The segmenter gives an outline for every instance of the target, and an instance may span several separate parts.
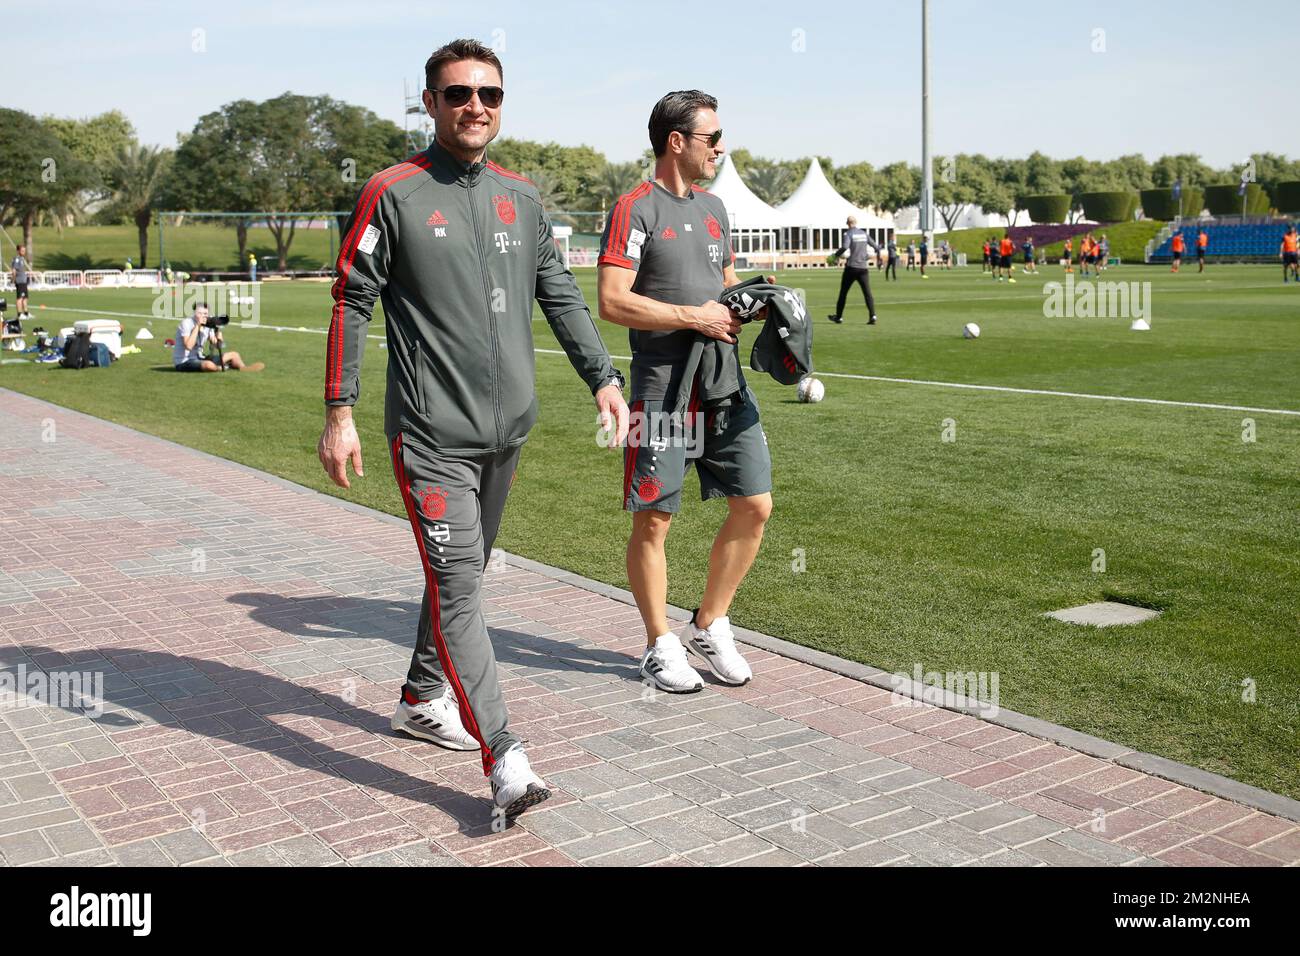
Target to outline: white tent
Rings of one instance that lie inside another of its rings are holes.
[[[755,195],[744,182],[729,157],[724,154],[719,163],[717,175],[707,190],[723,201],[729,213],[733,249],[737,256],[749,259],[774,259],[780,243],[781,228],[787,223],[782,213]]]
[[[1012,225],[1023,226],[1034,225],[1033,221],[1024,210],[1020,210],[1013,224],[1005,215],[986,212],[981,206],[971,204],[957,217],[953,229],[1004,229]],[[919,206],[913,205],[899,210],[894,217],[895,226],[899,233],[919,233]],[[941,215],[936,210],[936,223],[933,231],[937,234],[948,231]]]
[[[869,211],[859,209],[838,193],[826,178],[819,162],[814,157],[802,182],[788,199],[776,208],[783,218],[782,248],[805,252],[828,253],[838,249],[845,229],[847,217],[852,216],[857,220],[857,226],[867,230],[876,241],[884,242],[893,231],[893,224]]]

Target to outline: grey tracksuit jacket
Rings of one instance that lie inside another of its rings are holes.
[[[881,247],[876,241],[872,239],[866,230],[856,227],[845,231],[841,246],[835,254],[837,258],[844,256],[847,251],[848,256],[847,267],[851,269],[864,269],[868,267],[868,263],[871,255],[880,251]]]
[[[341,244],[327,357],[325,403],[353,405],[358,397],[361,356],[375,298],[382,298],[388,333],[388,375],[384,430],[391,437],[401,433],[430,449],[460,456],[496,452],[522,444],[537,416],[531,308],[535,299],[581,378],[594,392],[616,376],[583,297],[559,255],[536,188],[527,180],[490,162],[467,167],[435,142],[429,149],[372,177],[361,193]]]
[[[371,178],[360,195],[341,242],[327,351],[325,401],[332,406],[356,403],[365,335],[376,297],[383,299],[389,356],[384,421],[395,473],[415,533],[426,581],[414,653],[403,694],[408,704],[440,697],[449,683],[459,704],[461,722],[480,745],[485,773],[518,739],[508,728],[508,717],[480,601],[482,579],[522,445],[537,416],[532,311],[536,300],[580,377],[592,391],[619,380],[575,280],[558,255],[536,188],[525,179],[490,162],[466,166],[435,143],[426,151]]]

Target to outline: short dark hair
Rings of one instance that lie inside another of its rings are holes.
[[[696,112],[701,109],[717,110],[718,106],[717,98],[698,90],[672,91],[661,98],[654,107],[650,116],[648,127],[652,150],[656,157],[662,156],[666,150],[669,136],[673,131],[690,132],[694,130]]]
[[[435,50],[426,62],[425,67],[426,88],[432,90],[437,88],[440,70],[445,65],[466,60],[476,60],[486,62],[494,66],[503,80],[503,71],[499,58],[491,48],[477,40],[460,38],[454,40]]]

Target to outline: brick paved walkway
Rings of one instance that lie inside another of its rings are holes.
[[[36,704],[0,709],[0,860],[7,864],[668,864],[847,865],[884,864],[1297,864],[1300,828],[1292,822],[980,720],[929,706],[892,704],[887,691],[758,649],[749,653],[757,677],[744,689],[710,686],[692,697],[644,696],[633,662],[642,640],[634,607],[509,563],[488,574],[486,604],[515,725],[557,796],[504,832],[494,832],[478,755],[452,753],[390,733],[387,723],[408,659],[422,582],[409,528],[280,481],[7,392],[0,441],[0,669],[29,677],[42,669],[101,672],[106,703],[100,716]]]

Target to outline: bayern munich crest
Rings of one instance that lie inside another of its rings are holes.
[[[663,485],[662,481],[655,477],[647,476],[640,479],[637,491],[638,495],[643,502],[652,502],[658,498],[661,492]]]
[[[440,519],[445,515],[446,507],[446,491],[440,487],[427,488],[420,492],[420,507],[423,514],[432,521]]]
[[[501,222],[508,225],[514,223],[516,219],[516,214],[515,207],[507,195],[498,195],[493,197],[493,201],[496,213]]]

